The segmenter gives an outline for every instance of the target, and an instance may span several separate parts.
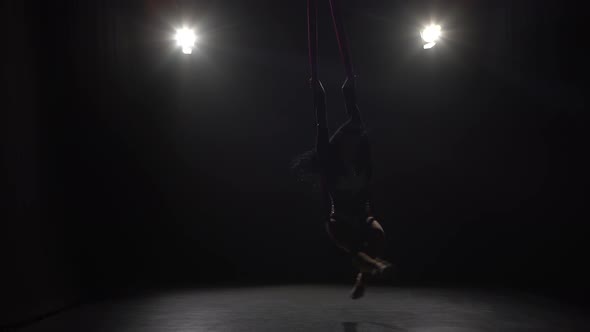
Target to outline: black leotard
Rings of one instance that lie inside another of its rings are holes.
[[[318,125],[317,149],[320,162],[322,179],[329,206],[331,217],[338,216],[342,219],[344,217],[367,217],[371,215],[370,196],[369,184],[371,179],[371,158],[369,140],[361,121],[350,119],[338,129],[334,135],[328,140],[328,129],[324,126]]]

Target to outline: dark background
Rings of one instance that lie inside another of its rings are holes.
[[[318,190],[297,180],[289,169],[291,160],[314,145],[315,126],[308,80],[306,1],[267,1],[61,0],[48,2],[3,1],[1,10],[2,34],[1,188],[3,193],[0,236],[2,246],[0,326],[28,320],[84,299],[114,294],[123,289],[196,285],[304,282],[352,282],[349,259],[329,242],[320,218]],[[388,257],[400,268],[394,285],[512,287],[582,303],[588,294],[587,242],[585,111],[588,67],[583,9],[555,1],[420,1],[342,0],[342,4],[359,80],[359,100],[373,145],[375,210],[388,235]],[[326,1],[320,7],[321,76],[327,89],[332,129],[345,118],[339,88],[344,78]],[[193,56],[181,55],[171,38],[181,22],[194,23],[202,38]],[[430,51],[422,50],[418,31],[432,17],[443,25],[446,39]]]

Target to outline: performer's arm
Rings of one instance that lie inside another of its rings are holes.
[[[324,220],[328,220],[332,209],[332,203],[328,188],[328,178],[329,150],[329,133],[327,123],[327,116],[325,95],[325,91],[320,81],[312,79],[312,85],[314,100],[314,106],[315,110],[317,131],[316,142],[316,149],[320,165],[320,184],[322,196]]]
[[[327,117],[325,91],[320,81],[316,80],[311,82],[313,91],[314,105],[315,112],[316,118],[317,132],[316,145],[317,152],[322,164],[327,156],[327,149],[329,142],[329,136],[327,122]]]
[[[347,77],[342,87],[345,103],[347,115],[349,116],[350,121],[361,124],[361,120],[360,111],[358,107],[356,93],[356,86],[354,78]]]
[[[359,172],[363,174],[366,178],[367,183],[362,195],[365,201],[365,211],[367,216],[373,216],[372,201],[371,190],[372,168],[371,147],[369,141],[368,135],[362,135],[362,141],[360,147],[360,167]]]

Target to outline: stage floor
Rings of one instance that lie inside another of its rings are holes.
[[[590,319],[580,310],[550,302],[542,298],[515,294],[462,290],[415,289],[399,288],[368,288],[365,298],[354,301],[348,298],[349,287],[341,286],[273,286],[249,288],[188,289],[147,294],[115,300],[102,301],[77,307],[48,318],[22,330],[27,332],[44,331],[108,332],[203,331],[339,331],[343,332],[386,331],[462,332],[481,331],[515,332],[532,331],[539,332],[590,331]]]

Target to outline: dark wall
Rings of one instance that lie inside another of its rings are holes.
[[[9,134],[25,141],[28,160],[8,157],[21,178],[17,188],[28,197],[43,191],[39,204],[52,212],[28,218],[55,231],[41,233],[43,242],[65,244],[64,253],[46,259],[17,254],[12,257],[36,267],[59,258],[69,261],[84,289],[101,292],[132,285],[229,282],[350,281],[349,259],[329,243],[320,217],[318,190],[297,181],[288,168],[293,157],[313,146],[315,131],[307,82],[305,2],[117,1],[64,1],[32,16],[20,13],[38,24],[40,35],[23,28],[27,37],[10,39],[25,44],[12,59],[23,66],[33,64],[26,80],[15,83],[18,96],[28,96],[26,105],[13,103],[11,108],[29,111],[9,113],[22,129]],[[479,284],[529,287],[566,294],[585,289],[586,274],[580,265],[588,251],[582,183],[584,177],[583,144],[586,64],[582,55],[572,52],[569,32],[583,21],[573,10],[557,4],[493,2],[481,3],[458,1],[435,5],[429,2],[343,1],[359,82],[359,100],[373,143],[375,171],[374,192],[376,211],[388,234],[388,256],[400,266],[398,280],[403,283]],[[343,76],[330,22],[321,22],[321,74],[328,93],[332,129],[344,118],[339,89]],[[192,57],[180,55],[170,38],[180,18],[197,23],[203,41]],[[430,52],[420,49],[417,29],[432,13],[442,18],[449,38]],[[11,238],[35,243],[24,230],[10,226]],[[70,274],[56,265],[45,274]],[[55,224],[44,223],[48,215],[58,217]],[[29,174],[39,173],[41,181],[33,183]],[[329,17],[326,4],[321,6],[322,17]]]
[[[585,278],[577,262],[587,251],[580,180],[584,167],[579,152],[582,142],[583,74],[587,69],[582,57],[569,49],[569,32],[581,23],[581,17],[562,5],[454,2],[441,5],[346,1],[344,5],[360,80],[361,106],[370,129],[375,151],[375,205],[390,238],[389,254],[401,267],[400,280],[412,282],[484,283],[546,287],[583,286]],[[103,151],[118,159],[99,158],[104,193],[118,206],[106,210],[112,224],[102,222],[104,235],[119,241],[107,251],[138,280],[198,281],[241,280],[348,280],[347,260],[328,243],[318,214],[318,195],[289,175],[288,163],[295,155],[311,147],[315,136],[307,80],[305,3],[276,4],[271,2],[215,4],[203,1],[181,3],[181,7],[154,7],[118,8],[131,17],[119,30],[134,30],[142,43],[118,54],[117,79],[129,108],[104,118],[112,145]],[[333,127],[344,118],[338,89],[343,77],[329,21],[321,23],[322,76],[327,86]],[[166,44],[177,18],[191,12],[203,35],[202,46],[192,58],[185,57]],[[420,49],[415,30],[432,13],[438,13],[448,28],[448,40],[429,54]],[[325,18],[328,14],[326,4],[320,8]],[[93,127],[100,135],[106,135],[103,128]]]
[[[65,96],[72,87],[64,76],[67,65],[62,54],[57,53],[68,45],[58,37],[64,32],[51,24],[49,14],[41,14],[41,8],[31,3],[16,1],[2,2],[1,16],[2,26],[2,110],[1,114],[2,164],[1,186],[3,195],[0,219],[0,241],[2,248],[0,295],[0,326],[18,324],[70,305],[76,301],[80,294],[78,274],[69,253],[73,248],[69,246],[66,231],[70,222],[67,205],[68,189],[63,179],[68,175],[63,172],[62,142],[59,138],[63,121],[63,113],[68,107]]]

